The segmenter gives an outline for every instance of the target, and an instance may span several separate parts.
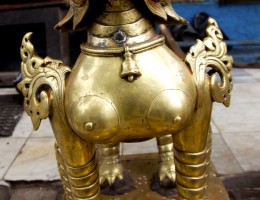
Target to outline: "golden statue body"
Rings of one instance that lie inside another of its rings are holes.
[[[187,55],[184,62],[176,54],[165,45],[163,37],[156,34],[151,22],[160,21],[179,23],[187,22],[175,13],[169,0],[146,0],[142,2],[135,0],[100,0],[93,2],[86,0],[70,0],[70,9],[64,19],[56,25],[56,29],[64,31],[87,29],[88,37],[87,41],[81,45],[81,53],[72,69],[63,65],[61,61],[47,57],[43,59],[36,55],[33,46],[30,42],[31,33],[26,34],[23,39],[21,49],[23,80],[18,86],[25,96],[24,107],[32,119],[34,129],[38,129],[41,119],[49,117],[57,141],[56,148],[58,165],[61,177],[66,193],[66,199],[81,200],[95,200],[100,199],[100,185],[106,181],[111,185],[118,179],[124,179],[124,169],[120,161],[118,147],[120,142],[130,142],[141,141],[156,137],[160,156],[159,168],[158,172],[161,182],[167,179],[176,183],[180,199],[204,199],[207,182],[210,149],[211,149],[210,121],[213,101],[221,102],[228,107],[230,100],[230,93],[232,89],[232,79],[230,73],[232,65],[232,58],[226,55],[226,44],[222,41],[223,37],[215,21],[210,18],[207,30],[208,36],[202,41],[198,40]],[[95,155],[95,144],[99,144],[101,154],[99,170]],[[212,70],[205,70],[208,66]]]

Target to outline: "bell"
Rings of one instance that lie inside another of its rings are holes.
[[[122,64],[122,68],[121,75],[120,73],[121,78],[126,78],[129,82],[133,82],[138,76],[141,76],[141,73],[138,68],[134,60],[133,59],[133,55],[129,50],[129,48],[126,44],[125,49],[124,60]]]

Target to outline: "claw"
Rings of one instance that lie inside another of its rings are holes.
[[[115,181],[116,176],[108,176],[107,179],[110,187],[111,186],[112,186]]]
[[[100,175],[99,180],[101,186],[105,181],[107,179],[102,175]]]
[[[161,173],[160,172],[159,177],[160,182],[163,182],[164,179],[165,181],[166,175],[164,172],[163,174]]]
[[[119,180],[123,180],[124,177],[123,174],[119,174],[118,177]]]
[[[175,179],[176,175],[175,177],[175,171],[171,171],[167,172],[166,176],[173,182],[175,182],[176,178]]]
[[[166,161],[162,161],[159,166],[159,178],[160,182],[162,182],[166,180],[167,179],[168,179],[172,182],[175,182],[176,178],[175,179],[176,175],[175,170],[174,160],[164,160]]]
[[[115,164],[108,164],[100,165],[99,171],[100,173],[100,184],[103,184],[107,179],[109,186],[112,186],[117,178],[120,180],[123,180],[124,176],[124,169],[122,163],[117,163]]]

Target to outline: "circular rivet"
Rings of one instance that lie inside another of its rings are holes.
[[[178,116],[174,118],[174,123],[179,123],[181,121],[181,117],[179,116]]]
[[[113,33],[112,38],[116,43],[120,44],[124,43],[127,39],[127,37],[126,33],[120,30],[119,30],[117,31],[116,31]]]
[[[85,125],[85,129],[89,131],[93,130],[94,128],[94,123],[90,122],[87,122]]]

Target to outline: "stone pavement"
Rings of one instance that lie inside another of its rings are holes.
[[[245,69],[233,68],[233,74],[234,86],[231,101],[231,106],[227,109],[221,104],[215,103],[212,116],[213,142],[212,160],[219,175],[223,177],[230,177],[256,171],[260,171],[260,77],[260,69]],[[34,182],[40,185],[46,182],[54,184],[59,183],[59,177],[56,164],[54,149],[54,137],[48,120],[43,120],[40,128],[36,133],[32,129],[32,125],[29,117],[24,112],[11,137],[0,137],[0,183],[8,184],[21,183],[25,181]],[[141,143],[122,143],[120,150],[122,155],[153,153],[157,153],[156,140],[152,139]],[[16,93],[15,89],[0,89],[0,95]],[[0,200],[6,200],[1,198],[0,193]],[[14,198],[21,200],[21,195],[20,198]],[[41,199],[36,197],[37,200]]]

